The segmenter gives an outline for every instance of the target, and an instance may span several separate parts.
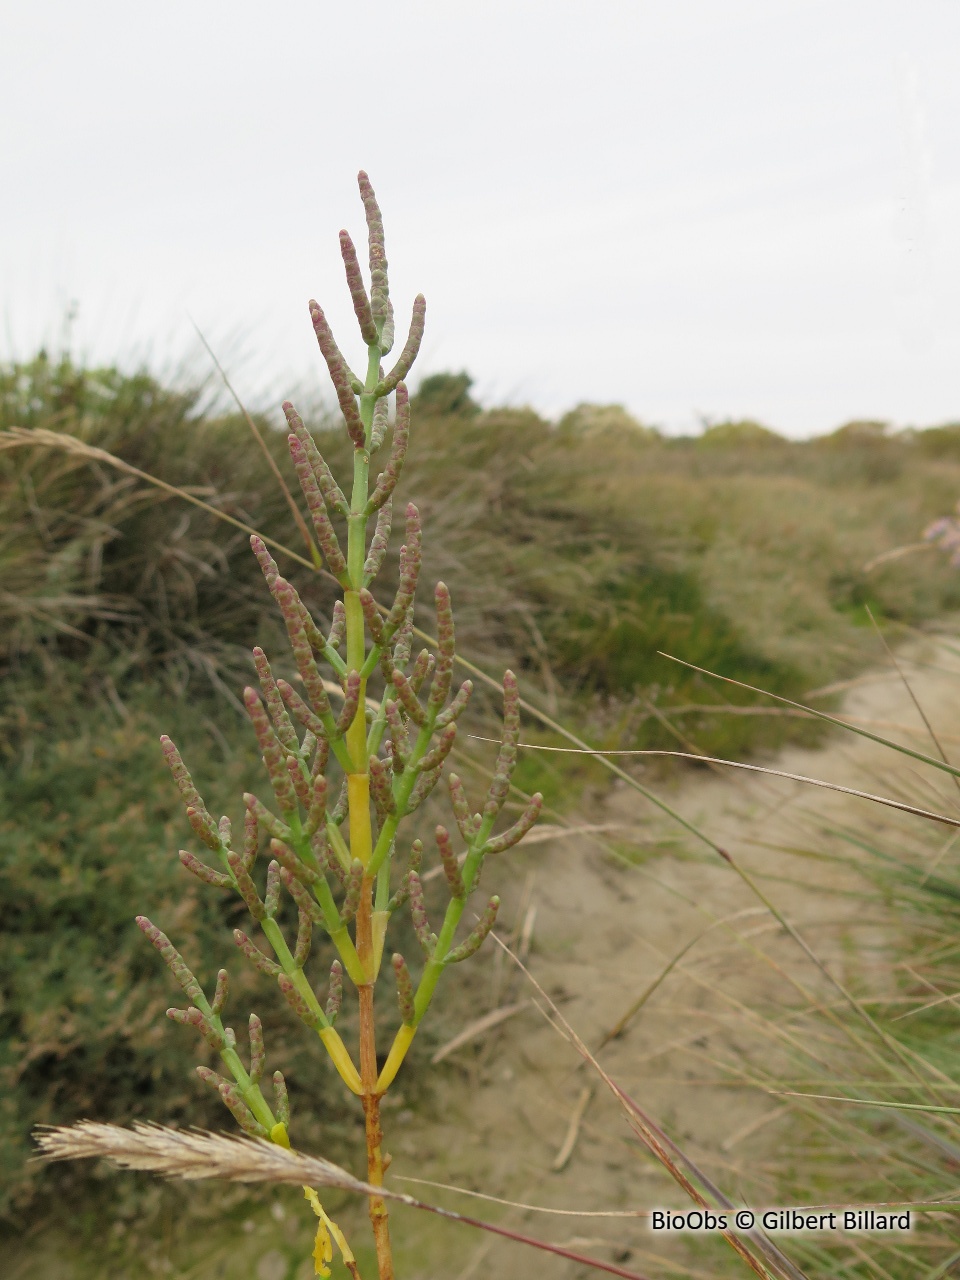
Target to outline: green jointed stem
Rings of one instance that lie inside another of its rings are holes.
[[[363,969],[353,941],[341,917],[325,878],[320,873],[317,879],[311,882],[311,887],[324,917],[324,924],[339,954],[345,968],[353,981],[357,983],[365,980]],[[320,871],[308,840],[298,832],[294,832],[292,842],[298,855],[305,864]],[[348,859],[349,853],[338,827],[330,821],[327,829],[336,832],[336,837]],[[293,974],[285,969],[292,979]]]
[[[219,1008],[215,1011],[196,979],[167,937],[145,917],[137,917],[138,925],[163,958],[206,1025],[213,1032],[221,1058],[231,1071],[255,1117],[269,1129],[275,1121],[256,1084],[251,1081],[236,1052],[220,1016]],[[226,984],[218,977],[217,1005],[222,1005]]]
[[[358,593],[354,591],[347,591],[344,598],[347,628],[347,667],[352,670],[361,671],[365,665],[364,640],[364,619]]]
[[[330,935],[343,961],[344,967],[356,986],[362,985],[367,979],[352,938],[345,923],[340,928]]]
[[[271,944],[283,971],[293,984],[321,1025],[329,1025],[325,1013],[302,971],[296,962],[276,922],[271,919],[266,919],[261,922],[261,928]]]
[[[328,839],[338,858],[344,871],[348,870],[351,862],[350,851],[342,834],[339,825],[328,817],[326,827]]]
[[[258,1083],[253,1082],[243,1065],[235,1049],[228,1047],[220,1052],[221,1059],[231,1072],[245,1101],[256,1118],[270,1132],[277,1122],[263,1095]]]
[[[377,874],[390,852],[400,823],[407,813],[407,807],[416,784],[422,773],[417,767],[430,750],[436,721],[439,711],[439,707],[426,710],[426,721],[420,730],[400,779],[394,783],[395,812],[384,821],[367,870],[371,875]],[[489,837],[495,817],[485,820],[481,829],[483,842]],[[482,859],[483,852],[481,843],[478,859]],[[469,889],[473,879],[467,881]]]
[[[386,728],[386,713],[387,693],[385,693],[368,733],[366,748],[367,757],[378,754]]]
[[[387,912],[390,896],[390,861],[385,860],[378,871],[376,878],[376,887],[375,908],[376,912]]]
[[[310,886],[323,914],[323,924],[332,937],[341,927],[341,919],[328,884],[321,871],[318,871],[315,879],[312,880]],[[315,860],[306,840],[294,841],[294,847],[301,860],[308,865],[315,864]],[[309,853],[309,860],[305,855]]]
[[[360,670],[361,677],[364,681],[372,674],[379,664],[381,655],[381,649],[374,643],[369,651]]]
[[[463,897],[455,897],[449,902],[433,953],[427,961],[415,994],[413,1022],[401,1026],[377,1084],[382,1091],[389,1087],[409,1047],[416,1030],[427,1011],[451,950],[454,937],[470,892],[475,885],[496,817],[495,813],[488,813],[482,820],[476,835],[471,842],[461,873],[465,893]]]

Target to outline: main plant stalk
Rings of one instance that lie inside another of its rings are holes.
[[[383,1184],[383,1165],[374,1004],[374,994],[378,958],[373,940],[372,919],[373,879],[365,875],[356,918],[356,947],[367,981],[358,986],[360,1069],[365,1126],[368,1183],[377,1187]],[[352,589],[345,592],[347,670],[362,670],[366,654],[365,624],[358,596],[366,551],[366,518],[363,513],[368,498],[369,456],[366,450],[357,450],[354,459],[354,480],[348,528],[347,560]],[[372,853],[372,838],[364,683],[361,687],[357,714],[346,735],[352,766],[348,779],[351,856],[367,867]],[[380,1280],[395,1280],[387,1206],[382,1198],[370,1197],[369,1207]],[[368,364],[365,391],[359,410],[369,442],[374,401],[371,394],[379,378],[380,352],[377,346],[368,347]]]

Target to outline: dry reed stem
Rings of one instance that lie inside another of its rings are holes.
[[[593,1095],[593,1089],[589,1086],[582,1089],[570,1118],[567,1130],[562,1144],[551,1166],[552,1172],[560,1172],[565,1168],[573,1153],[579,1134],[581,1122],[587,1106]]]
[[[187,490],[168,483],[126,462],[108,451],[89,444],[75,437],[41,428],[26,428],[12,427],[0,433],[0,451],[25,446],[40,446],[95,460],[143,480],[168,493],[184,500],[248,534],[256,534],[255,529],[197,497]],[[311,570],[316,570],[316,565],[268,536],[259,535],[265,543]]]
[[[567,1040],[597,1074],[620,1104],[633,1131],[694,1202],[702,1209],[717,1207],[733,1209],[733,1204],[636,1104],[602,1067],[575,1030],[519,957],[493,932],[491,936],[520,970],[545,1004],[544,1015],[561,1037]],[[719,1232],[741,1260],[762,1280],[807,1280],[806,1276],[782,1252],[764,1232],[754,1228],[738,1233],[728,1229]],[[711,1207],[704,1192],[712,1196],[718,1204]]]
[[[621,749],[605,750],[590,748],[577,749],[564,747],[555,747],[529,743],[518,743],[518,747],[522,749],[563,754],[584,754],[600,759],[607,757],[663,757],[689,760],[695,763],[726,767],[802,783],[862,799],[949,826],[960,827],[960,819],[860,790],[814,778],[768,767],[687,752],[658,749]],[[474,740],[495,743],[495,739],[478,735],[468,735]]]
[[[223,381],[255,439],[286,501],[296,525],[314,562],[318,562],[319,553],[300,510],[278,466],[253,418],[240,399],[220,361],[198,325],[194,322],[197,334],[211,358]]]
[[[431,1057],[431,1065],[437,1065],[453,1052],[498,1026],[521,1010],[529,1006],[529,1001],[525,999],[518,1002],[496,1008],[471,1023],[454,1037],[438,1049]]]

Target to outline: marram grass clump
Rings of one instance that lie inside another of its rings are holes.
[[[312,521],[312,534],[304,527],[314,564],[334,578],[340,590],[329,631],[323,632],[259,536],[251,537],[252,548],[286,628],[299,687],[278,676],[261,647],[253,651],[260,689],[246,688],[242,697],[269,777],[272,796],[244,795],[242,835],[227,817],[213,818],[177,746],[166,736],[160,743],[203,853],[180,851],[183,868],[211,887],[236,891],[256,926],[233,931],[239,953],[280,990],[363,1109],[368,1188],[381,1188],[385,1169],[380,1102],[394,1080],[446,968],[475,954],[494,925],[500,899],[493,895],[468,912],[486,858],[518,843],[538,818],[542,797],[535,795],[518,821],[495,834],[515,766],[520,727],[518,682],[510,671],[503,677],[503,732],[492,782],[474,809],[461,779],[446,767],[473,686],[468,679],[454,691],[455,632],[450,592],[436,583],[437,652],[413,652],[413,612],[422,564],[420,514],[412,503],[405,508],[398,586],[388,607],[373,593],[393,531],[393,493],[403,468],[410,432],[410,406],[405,380],[417,355],[424,329],[425,301],[417,296],[406,342],[389,373],[381,362],[394,345],[394,314],[389,292],[381,212],[366,173],[358,178],[368,228],[370,288],[365,285],[354,245],[346,230],[339,234],[347,281],[367,355],[362,378],[347,363],[317,302],[310,301],[311,318],[352,447],[353,472],[348,495],[335,478],[292,404],[284,403],[290,454]],[[167,1010],[172,1021],[195,1029],[220,1059],[222,1072],[198,1065],[197,1076],[218,1094],[244,1133],[287,1149],[291,1144],[290,1105],[282,1071],[272,1071],[272,1091],[262,1089],[268,1057],[260,1018],[248,1017],[246,1053],[226,1020],[228,973],[220,969],[213,994],[206,992],[160,925],[141,915],[136,920],[183,990],[188,1006]],[[441,783],[448,791],[455,823],[434,828],[436,850],[450,895],[436,930],[427,915],[421,878],[422,840],[405,838],[406,822]],[[423,956],[413,963],[397,952],[390,957],[401,1023],[389,1047],[379,1042],[375,990],[395,913],[408,912]],[[369,1203],[380,1279],[394,1276],[385,1196],[373,1194]],[[358,1003],[360,1045],[354,1054],[336,1028],[347,990]],[[330,941],[323,961],[326,999],[318,997],[310,960],[317,932]],[[389,453],[372,485],[372,459],[388,440],[390,396],[396,402]],[[325,1252],[318,1247],[317,1274],[327,1274]],[[314,1196],[323,1234],[329,1224]]]

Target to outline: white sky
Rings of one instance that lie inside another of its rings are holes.
[[[76,300],[73,348],[98,361],[147,359],[159,371],[198,357],[192,317],[221,351],[241,393],[260,406],[297,387],[324,385],[305,302],[318,297],[348,353],[358,354],[336,241],[340,226],[364,232],[354,173],[367,167],[385,213],[393,295],[402,324],[418,289],[428,297],[428,328],[418,372],[469,369],[484,403],[527,403],[553,417],[582,400],[623,403],[642,421],[693,430],[701,417],[751,416],[793,436],[825,431],[855,416],[919,425],[960,418],[960,4],[955,0],[548,0],[290,0],[166,0],[161,4],[6,0],[0,12],[0,359],[62,344],[66,309]]]

